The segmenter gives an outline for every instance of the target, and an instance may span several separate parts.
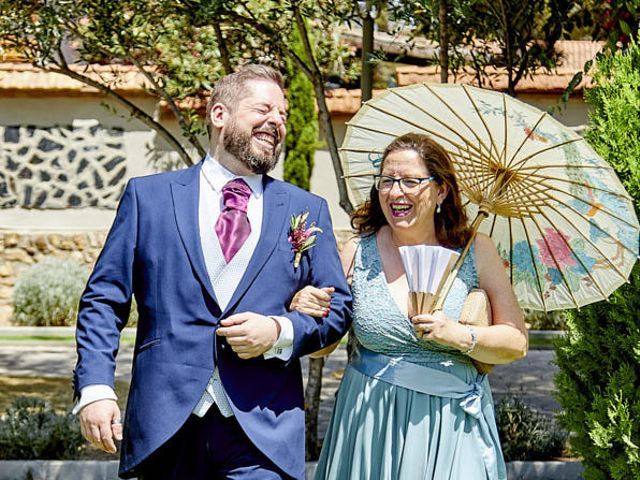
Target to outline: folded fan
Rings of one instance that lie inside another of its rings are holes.
[[[409,298],[409,311],[410,315],[425,313],[430,313],[435,302],[443,286],[445,280],[451,271],[459,255],[457,252],[440,246],[417,245],[399,247],[399,251],[402,259],[410,291]]]

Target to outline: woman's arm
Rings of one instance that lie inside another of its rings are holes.
[[[306,286],[295,294],[290,305],[289,310],[294,310],[317,317],[322,317],[328,311],[333,287],[316,288],[312,286]],[[340,259],[348,284],[351,285],[355,255],[357,249],[358,241],[358,237],[353,237],[344,244],[340,254]],[[318,358],[329,355],[336,349],[340,342],[339,340],[333,344],[326,347],[309,355],[312,358]]]
[[[473,327],[477,335],[477,343],[470,357],[483,362],[497,364],[508,363],[522,358],[526,355],[528,348],[528,336],[522,313],[504,268],[503,263],[492,240],[486,235],[478,234],[475,241],[476,261],[480,288],[486,292],[490,302],[493,320],[493,324],[488,327]]]

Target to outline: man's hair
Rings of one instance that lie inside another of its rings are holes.
[[[284,79],[280,72],[266,65],[258,64],[249,64],[242,67],[234,73],[222,77],[215,85],[208,102],[206,111],[207,117],[207,123],[210,123],[210,118],[211,110],[216,103],[221,103],[226,106],[229,110],[233,110],[237,105],[239,101],[245,93],[246,83],[250,81],[259,80],[263,80],[272,81],[284,91]]]

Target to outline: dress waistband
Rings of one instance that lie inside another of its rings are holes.
[[[364,375],[389,383],[426,394],[450,398],[462,398],[460,405],[464,411],[475,418],[479,418],[482,410],[481,401],[483,394],[483,389],[480,383],[484,379],[484,375],[479,374],[474,382],[468,383],[453,374],[424,365],[421,365],[406,361],[401,357],[392,357],[366,349],[360,345],[354,357],[351,362],[351,366]]]
[[[497,456],[494,445],[499,441],[495,425],[489,425],[484,415],[482,407],[483,387],[481,383],[484,379],[485,375],[479,373],[474,382],[467,383],[456,375],[424,365],[417,364],[406,361],[401,357],[392,357],[371,351],[359,345],[350,366],[364,375],[398,386],[422,393],[446,398],[461,399],[460,404],[463,411],[478,421],[477,437],[489,478],[504,478],[498,473]]]

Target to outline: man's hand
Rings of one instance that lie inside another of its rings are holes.
[[[122,434],[121,413],[116,401],[109,399],[97,401],[89,404],[82,408],[79,412],[81,432],[84,437],[94,446],[108,453],[116,453],[117,449],[114,440],[122,441]]]
[[[226,337],[228,343],[236,354],[242,359],[248,359],[260,356],[272,348],[278,338],[280,329],[278,322],[274,319],[258,314],[251,312],[243,312],[224,319],[220,322],[221,326],[216,333],[220,336]]]

